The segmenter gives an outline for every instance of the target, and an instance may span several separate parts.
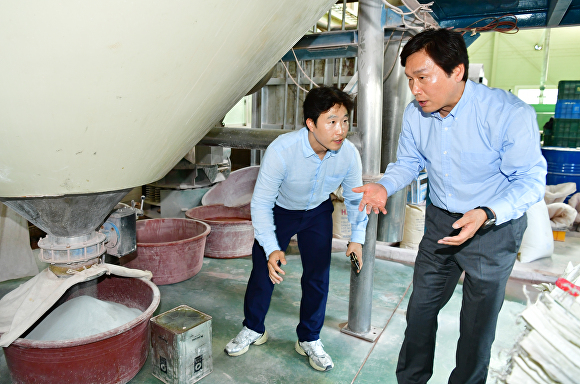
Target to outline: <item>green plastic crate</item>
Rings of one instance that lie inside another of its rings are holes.
[[[576,80],[562,81],[564,80],[558,82],[558,97],[557,95],[558,100],[576,100],[580,99],[580,80]]]
[[[580,147],[580,119],[554,119],[552,130],[544,130],[543,146],[547,146],[571,148]]]
[[[579,137],[580,129],[580,119],[554,119],[554,122],[552,130],[552,135],[556,137],[572,137],[574,138]]]

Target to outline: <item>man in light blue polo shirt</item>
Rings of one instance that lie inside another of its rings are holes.
[[[353,144],[346,139],[349,123],[349,113],[354,105],[348,94],[331,87],[313,88],[307,95],[303,105],[306,127],[280,136],[270,144],[264,155],[251,202],[252,223],[255,231],[255,241],[252,253],[253,266],[245,296],[243,329],[224,349],[229,356],[237,356],[246,352],[251,344],[258,345],[265,343],[268,336],[264,324],[274,286],[281,283],[285,274],[281,266],[286,264],[285,251],[292,236],[296,234],[303,267],[300,321],[296,329],[298,339],[294,348],[299,354],[309,357],[310,364],[315,370],[326,371],[333,368],[334,364],[331,358],[324,350],[319,336],[324,320],[329,283],[332,237],[332,218],[333,206],[329,195],[341,185],[351,229],[351,240],[348,246],[347,255],[354,251],[362,269],[362,249],[368,219],[366,213],[358,210],[362,194],[352,192],[352,188],[362,184],[362,167],[359,153]]]
[[[498,315],[504,299],[505,287],[515,261],[527,223],[525,213],[530,206],[542,199],[545,191],[546,162],[541,153],[539,133],[534,109],[506,91],[486,87],[468,80],[469,61],[465,42],[460,34],[444,29],[422,31],[408,41],[400,56],[415,100],[405,109],[396,162],[388,165],[383,178],[377,184],[368,184],[354,190],[365,193],[359,208],[384,212],[387,198],[414,180],[423,168],[427,168],[431,202],[426,211],[426,230],[418,250],[413,279],[413,290],[407,309],[407,326],[396,371],[398,382],[408,384],[426,383],[432,376],[438,313],[451,297],[461,274],[465,272],[460,320],[460,334],[456,354],[456,366],[449,378],[449,384],[485,384]]]

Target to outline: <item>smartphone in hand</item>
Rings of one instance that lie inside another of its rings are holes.
[[[352,263],[356,270],[357,275],[358,274],[360,270],[360,265],[355,253],[353,252],[351,252],[349,256],[350,258],[351,263]]]

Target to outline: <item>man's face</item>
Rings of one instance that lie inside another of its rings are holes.
[[[425,113],[431,113],[437,111],[444,117],[450,112],[460,99],[464,88],[464,84],[462,80],[464,70],[462,65],[457,66],[449,77],[443,69],[436,64],[423,49],[410,55],[406,60],[405,73],[409,81],[409,86],[412,93]]]
[[[321,114],[315,124],[311,118],[306,121],[309,132],[309,141],[314,151],[320,156],[325,154],[327,150],[331,150],[335,151],[341,148],[347,135],[349,124],[349,117],[347,109],[341,105],[335,104],[331,109]]]

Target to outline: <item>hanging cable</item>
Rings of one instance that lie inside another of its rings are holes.
[[[319,87],[319,85],[314,82],[305,72],[300,64],[298,59],[293,48],[292,47],[292,52],[294,56],[297,66],[307,79],[311,82],[311,86]],[[280,61],[283,65],[288,75],[295,85],[303,91],[307,93],[309,92],[309,91],[299,85],[290,73],[288,68],[285,63],[281,60]]]
[[[298,88],[307,93],[309,91],[299,85],[294,79],[290,73],[285,63],[281,60],[280,61],[283,65],[287,73],[290,78]]]
[[[512,14],[507,14],[497,17],[488,17],[480,19],[474,22],[466,27],[460,28],[453,28],[450,30],[457,32],[461,32],[463,36],[466,32],[471,32],[470,36],[474,36],[477,33],[489,31],[493,31],[502,33],[513,34],[517,33],[519,31],[519,27],[517,25],[517,17]],[[491,19],[492,21],[485,25],[480,27],[473,26],[485,20],[490,20]],[[513,17],[513,20],[501,20],[504,19],[508,19]]]
[[[389,71],[383,78],[383,83],[388,79],[392,72],[394,68],[394,67],[398,61],[398,53],[401,47],[403,39],[403,37],[405,33],[405,31],[403,31],[400,38],[399,43],[397,50],[397,54]],[[386,53],[386,46],[385,49],[384,53]],[[389,40],[390,42],[390,37]]]
[[[405,7],[411,10],[410,12],[403,12],[400,8],[395,6],[391,4],[386,0],[382,0],[385,6],[391,9],[392,11],[401,16],[402,22],[407,29],[411,29],[415,30],[420,31],[427,28],[436,28],[437,26],[433,24],[428,22],[424,19],[419,16],[419,13],[425,13],[432,12],[430,7],[434,4],[432,2],[425,4],[421,4],[414,10],[406,4],[404,0],[401,0]],[[413,15],[415,19],[423,23],[423,27],[415,26],[406,23],[405,16]]]
[[[388,46],[392,38],[395,31],[394,29],[393,29],[390,35],[388,40],[384,45],[383,55],[385,54]]]
[[[432,2],[425,4],[419,4],[419,6],[414,10],[412,10],[413,16],[424,24],[424,29],[431,28],[436,28],[437,26],[429,22],[424,19],[421,18],[418,13],[423,13],[427,15],[428,13],[432,13],[433,12],[431,8],[431,7],[434,3],[432,0]],[[413,9],[404,1],[406,0],[401,0],[401,1],[406,8],[411,9]]]
[[[298,67],[304,75],[311,83],[312,86],[314,86],[318,87],[318,83],[317,85],[305,72],[301,66],[293,48],[291,49],[295,59]]]

